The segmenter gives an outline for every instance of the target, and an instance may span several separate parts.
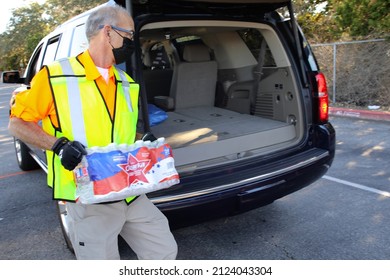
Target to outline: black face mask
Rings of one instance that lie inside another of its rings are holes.
[[[115,61],[116,64],[120,64],[126,61],[127,57],[131,56],[134,51],[135,48],[134,43],[133,41],[126,37],[123,37],[123,43],[121,47],[117,48],[112,48],[113,53]]]

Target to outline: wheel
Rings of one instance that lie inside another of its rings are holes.
[[[69,218],[70,218],[67,213],[66,204],[66,202],[62,201],[56,201],[57,205],[57,211],[59,218],[60,223],[62,232],[66,243],[70,251],[74,254],[74,249],[69,236]]]
[[[20,169],[24,171],[34,170],[40,168],[39,164],[36,162],[30,154],[30,149],[23,142],[16,138],[14,138],[14,144],[16,155],[17,162]]]

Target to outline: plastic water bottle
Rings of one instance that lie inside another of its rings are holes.
[[[90,179],[88,171],[88,162],[85,156],[83,156],[82,160],[76,167],[73,171],[76,184],[78,188],[88,185],[91,182]]]

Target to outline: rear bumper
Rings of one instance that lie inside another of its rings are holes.
[[[251,178],[234,182],[229,189],[229,185],[220,185],[213,188],[209,188],[208,191],[189,193],[185,196],[180,196],[156,197],[151,199],[168,218],[173,228],[194,224],[208,220],[237,214],[251,210],[271,203],[275,200],[285,196],[309,185],[323,176],[328,170],[333,159],[332,154],[325,150],[319,149],[312,149],[299,156],[292,158],[286,162],[291,165],[269,173],[266,167],[263,172]],[[303,155],[306,160],[302,160]]]
[[[244,168],[234,167],[204,176],[200,175],[183,182],[178,188],[185,191],[177,191],[173,190],[165,193],[155,193],[150,195],[151,199],[168,218],[172,227],[181,227],[217,218],[238,214],[269,204],[276,200],[301,189],[311,184],[322,177],[329,170],[335,155],[336,132],[330,122],[322,125],[314,126],[307,143],[311,143],[312,147],[288,156],[281,156],[278,160],[253,163]]]

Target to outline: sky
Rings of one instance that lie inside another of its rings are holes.
[[[5,0],[1,1],[0,20],[0,33],[2,33],[5,31],[10,18],[11,18],[13,9],[28,5],[32,2],[36,2],[41,3],[45,2],[45,0]]]

